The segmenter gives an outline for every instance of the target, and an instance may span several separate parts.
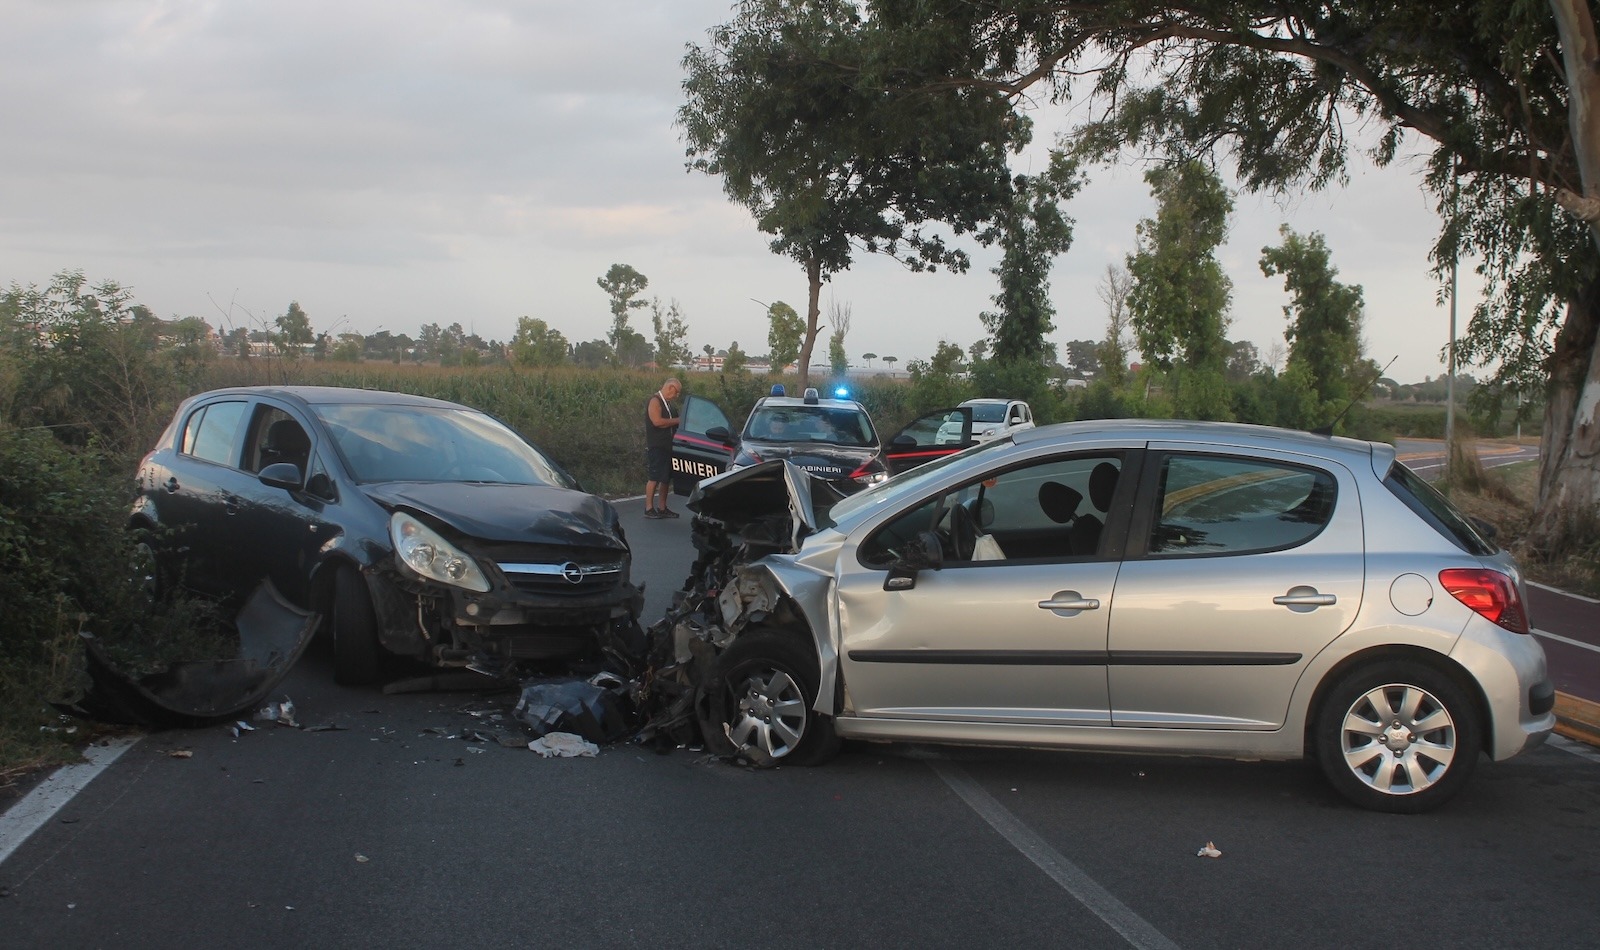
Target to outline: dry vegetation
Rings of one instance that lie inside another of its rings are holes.
[[[1452,460],[1453,476],[1440,486],[1463,511],[1495,526],[1496,541],[1514,553],[1529,579],[1554,587],[1591,596],[1600,596],[1600,524],[1591,516],[1588,524],[1573,532],[1574,537],[1588,538],[1590,543],[1544,557],[1527,549],[1524,541],[1537,497],[1539,470],[1538,461],[1528,461],[1486,470],[1478,460],[1476,452],[1459,450]]]

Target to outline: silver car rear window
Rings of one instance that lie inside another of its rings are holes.
[[[1384,480],[1385,486],[1423,520],[1466,552],[1478,556],[1485,556],[1495,553],[1497,547],[1482,536],[1467,517],[1441,493],[1402,463],[1396,459]]]

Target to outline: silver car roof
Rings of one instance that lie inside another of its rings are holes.
[[[1133,419],[1108,419],[1055,424],[1017,432],[1011,437],[1018,446],[1067,444],[1088,438],[1130,443],[1170,442],[1296,452],[1338,461],[1353,469],[1369,466],[1380,477],[1387,472],[1395,457],[1395,448],[1388,444],[1272,427],[1234,423],[1177,420]]]

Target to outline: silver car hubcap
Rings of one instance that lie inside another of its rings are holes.
[[[806,720],[805,700],[799,685],[787,674],[778,670],[752,672],[739,688],[736,712],[729,726],[729,738],[740,748],[753,747],[768,756],[775,759],[791,753],[803,736]]]
[[[1390,684],[1373,688],[1354,701],[1345,716],[1341,733],[1341,747],[1346,764],[1357,777],[1374,790],[1391,795],[1413,794],[1431,786],[1447,771],[1456,754],[1456,728],[1448,710],[1430,692],[1412,685]]]

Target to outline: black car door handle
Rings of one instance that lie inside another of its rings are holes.
[[[229,514],[236,514],[242,506],[241,501],[237,496],[228,495],[224,499],[223,508]]]
[[[169,493],[176,493],[179,489],[179,483],[175,476],[169,478],[164,484],[165,490]]]

